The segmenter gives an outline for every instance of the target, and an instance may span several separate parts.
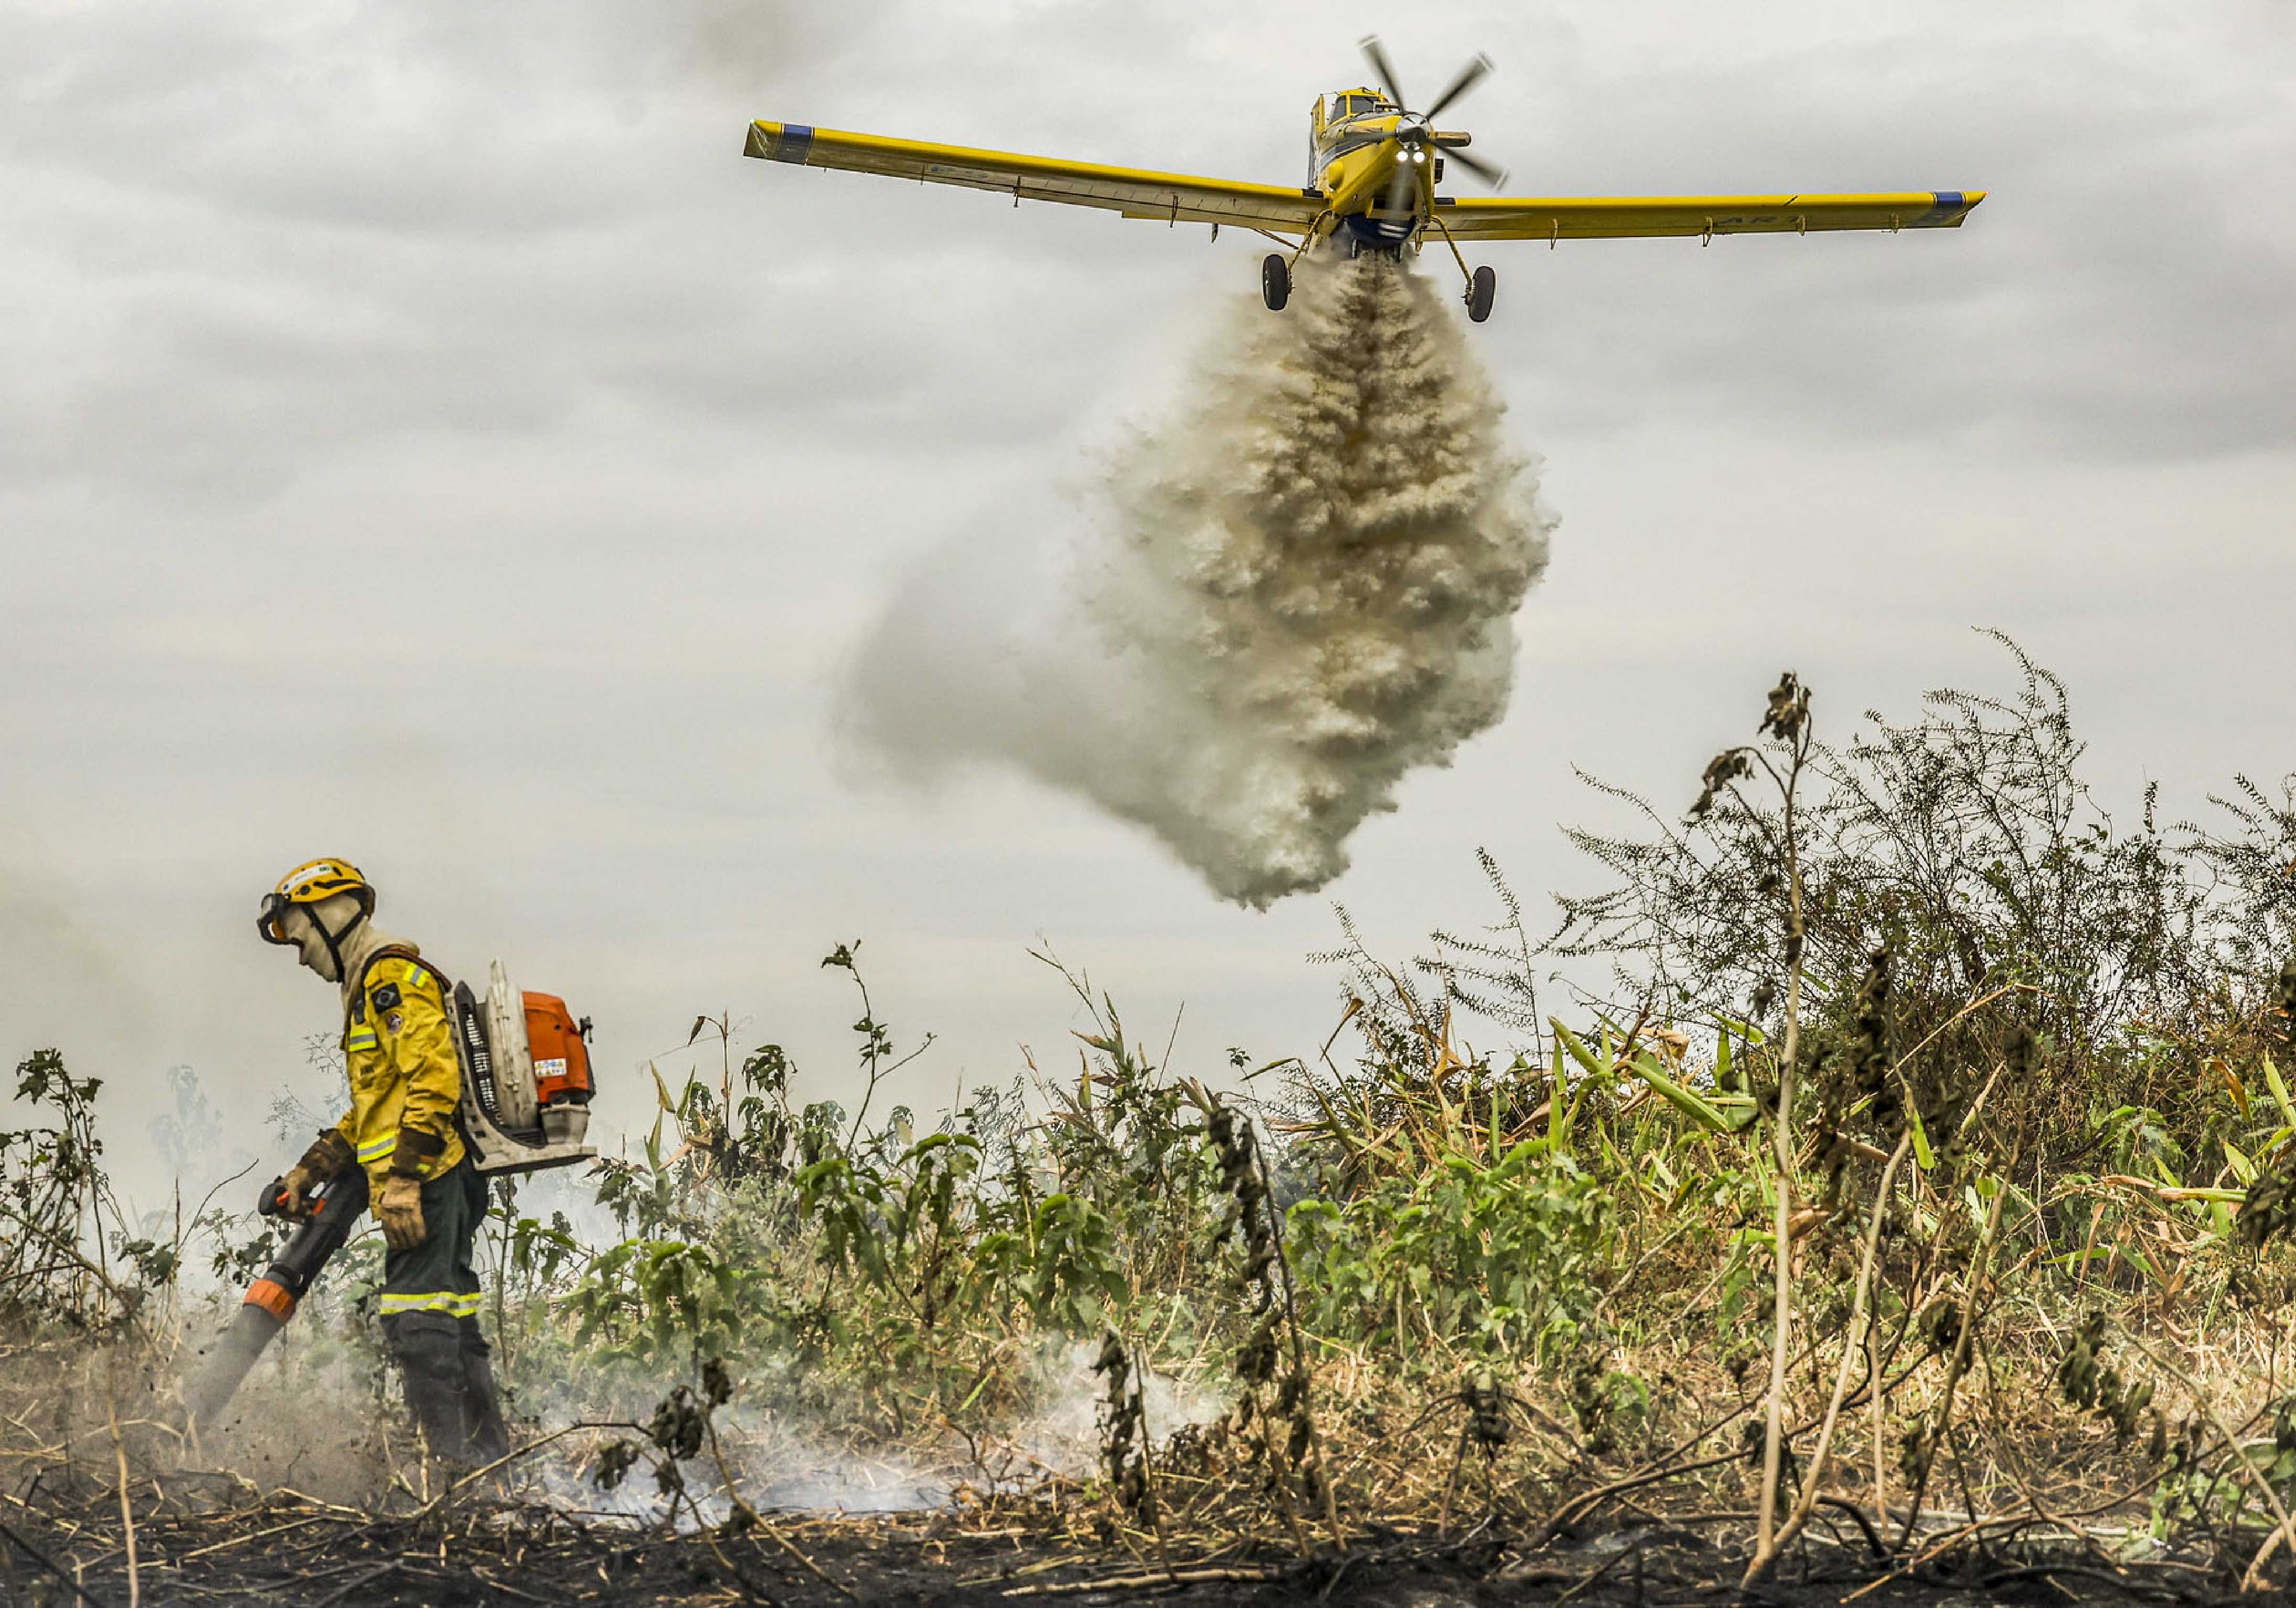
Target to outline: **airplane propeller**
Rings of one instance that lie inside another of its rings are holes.
[[[1457,144],[1437,139],[1432,120],[1495,70],[1489,56],[1480,53],[1464,67],[1424,111],[1411,111],[1390,60],[1376,35],[1360,41],[1364,55],[1400,114],[1394,137],[1401,144],[1417,147],[1421,154],[1410,167],[1399,164],[1387,199],[1388,210],[1400,210],[1409,204],[1409,191],[1417,184],[1416,169],[1430,146],[1440,148],[1447,160],[1456,162],[1496,190],[1505,184],[1506,170],[1461,150]]]
[[[1399,108],[1408,104],[1390,61],[1377,36],[1368,36],[1360,41],[1361,48],[1392,103]]]
[[[1439,115],[1481,78],[1495,70],[1495,65],[1487,54],[1480,53],[1461,70],[1453,81],[1423,115],[1431,120]]]

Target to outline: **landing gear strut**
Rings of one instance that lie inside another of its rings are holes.
[[[1485,265],[1473,269],[1464,298],[1471,321],[1480,324],[1488,320],[1492,310],[1496,289],[1496,272],[1491,267]]]
[[[1263,258],[1261,274],[1263,299],[1269,310],[1281,311],[1286,305],[1291,286],[1291,279],[1287,259],[1281,253],[1270,253]]]

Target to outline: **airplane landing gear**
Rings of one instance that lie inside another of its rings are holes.
[[[1291,286],[1291,279],[1288,264],[1284,256],[1279,253],[1271,253],[1264,257],[1261,272],[1262,290],[1265,304],[1271,311],[1281,311],[1286,305]]]
[[[1480,324],[1488,320],[1492,310],[1496,289],[1496,272],[1491,267],[1485,265],[1474,269],[1464,298],[1471,321]]]

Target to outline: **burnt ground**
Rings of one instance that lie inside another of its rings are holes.
[[[2211,1603],[2238,1595],[2234,1576],[2195,1559],[2119,1566],[2091,1543],[2033,1536],[2021,1522],[1926,1533],[1911,1565],[1878,1563],[1858,1524],[1816,1532],[1753,1594],[1737,1591],[1746,1541],[1744,1514],[1644,1516],[1533,1546],[1520,1538],[1374,1530],[1304,1562],[1269,1541],[1160,1558],[1148,1537],[1106,1540],[982,1512],[852,1516],[777,1513],[742,1535],[665,1534],[623,1519],[532,1505],[483,1505],[377,1516],[284,1491],[242,1503],[214,1503],[155,1486],[136,1505],[133,1584],[117,1495],[84,1504],[28,1495],[0,1498],[0,1599],[11,1604],[295,1604],[299,1608],[458,1608],[463,1604],[898,1604],[1061,1608],[1142,1602],[1376,1608],[1458,1608],[1566,1602],[1654,1608],[1741,1602],[1762,1608],[2113,1602]]]

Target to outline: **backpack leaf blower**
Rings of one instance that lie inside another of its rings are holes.
[[[447,993],[463,1073],[460,1116],[463,1135],[477,1171],[487,1174],[530,1172],[595,1159],[595,1149],[584,1144],[593,1085],[587,1049],[588,1019],[577,1022],[560,997],[514,990],[499,960],[491,965],[489,989],[482,1002],[462,982]]]

